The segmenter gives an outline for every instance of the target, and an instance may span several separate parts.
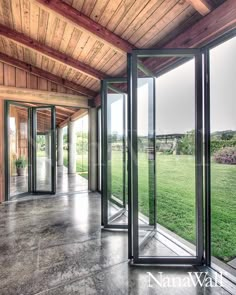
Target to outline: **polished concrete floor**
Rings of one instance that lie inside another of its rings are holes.
[[[178,278],[182,280],[189,277],[188,272],[197,271],[191,267],[178,268],[164,267],[138,267],[130,266],[127,259],[127,233],[101,230],[100,224],[101,218],[100,213],[101,199],[99,193],[85,193],[72,194],[61,193],[57,196],[37,196],[32,199],[11,202],[0,205],[0,295],[53,294],[62,295],[71,294],[109,294],[113,295],[122,294],[229,294],[220,287],[202,287],[198,286],[174,287],[160,286],[151,278],[151,288],[149,284],[149,276],[146,272],[151,272],[156,279],[161,271],[166,279]]]
[[[72,192],[79,192],[88,190],[88,181],[84,178],[77,174],[72,174],[68,175],[68,169],[64,166],[57,166],[56,172],[57,176],[57,193]],[[37,190],[46,190],[51,191],[51,180],[50,168],[49,162],[44,158],[40,158],[38,162],[39,163],[37,171]],[[26,175],[24,176],[14,176],[10,177],[10,200],[17,199],[18,195],[28,192],[28,176]]]

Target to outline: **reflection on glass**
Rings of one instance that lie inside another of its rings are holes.
[[[212,222],[212,248],[213,262],[224,266],[228,272],[236,274],[236,101],[235,97],[236,89],[236,60],[235,56],[236,48],[236,37],[210,50],[210,80],[211,120],[210,124],[211,128],[211,205],[212,215],[211,213]],[[220,263],[221,260],[225,264]]]
[[[102,185],[102,168],[101,161],[102,155],[102,151],[101,134],[101,109],[99,109],[98,112],[98,191],[101,191]]]
[[[138,95],[137,99],[138,107],[138,192],[139,218],[139,256],[157,256],[161,257],[166,256],[196,256],[196,223],[195,204],[196,200],[195,189],[195,64],[193,59],[181,65],[155,79],[156,96],[155,103],[155,115],[156,119],[155,130],[156,167],[155,171],[156,179],[156,216],[152,216],[155,212],[155,191],[153,175],[154,156],[152,143],[151,139],[152,135],[152,114],[150,106],[150,100],[152,100],[153,93],[152,78],[138,78]]]
[[[19,194],[28,192],[28,109],[23,107],[11,104],[9,107],[9,169],[10,193],[10,197],[12,197]]]
[[[114,222],[123,223],[127,223],[127,218],[121,215],[125,212],[126,202],[126,155],[126,146],[125,139],[126,135],[125,128],[125,111],[126,95],[123,93],[107,93],[107,122],[108,158],[108,174],[107,178],[108,184],[108,219],[109,217],[112,224],[112,218],[114,218]],[[114,217],[122,216],[119,218]]]
[[[68,168],[68,126],[64,126],[66,127],[63,127],[63,165]]]
[[[36,168],[36,191],[50,191],[52,190],[51,167],[52,163],[51,152],[52,137],[51,114],[51,108],[41,108],[36,110]]]
[[[138,118],[137,127],[138,143],[137,141],[138,149],[137,161],[138,167],[138,200],[139,222],[139,239],[140,251],[143,256],[146,247],[142,244],[145,240],[152,232],[155,228],[155,200],[154,167],[155,163],[154,150],[154,135],[153,131],[154,127],[153,122],[154,115],[153,104],[153,85],[154,81],[153,78],[139,78],[138,81],[137,104],[137,110]],[[150,245],[150,240],[148,244]]]
[[[196,200],[195,189],[195,64],[193,59],[163,75],[156,80],[157,97],[156,100],[156,141],[157,155],[156,159],[157,167],[157,194],[158,198],[157,207],[157,220],[160,229],[168,232],[172,236],[176,235],[193,244],[196,245],[196,223],[195,204]],[[191,254],[196,256],[195,248],[186,243],[182,240],[181,242],[189,247],[193,250]],[[180,255],[173,250],[171,256]]]
[[[87,179],[88,179],[88,115],[86,115],[76,121],[76,133],[77,137],[76,144],[76,172],[81,176]]]

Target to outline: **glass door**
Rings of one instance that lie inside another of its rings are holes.
[[[127,208],[127,168],[126,123],[127,84],[126,79],[113,78],[102,81],[102,144],[103,148],[102,153],[102,221],[104,228],[127,228],[128,221]]]
[[[30,118],[30,109],[26,105],[7,101],[5,104],[5,153],[6,151],[5,160],[5,179],[6,201],[16,197],[22,196],[29,193],[30,189],[30,173],[29,142],[30,126],[29,122]]]
[[[203,260],[203,187],[202,148],[202,55],[199,49],[183,49],[147,50],[134,50],[129,61],[131,70],[129,74],[131,109],[129,115],[131,119],[131,132],[128,139],[131,143],[131,206],[128,211],[131,216],[131,226],[129,230],[129,236],[131,240],[129,251],[134,263],[149,264],[153,263],[170,264],[201,264]],[[146,76],[138,70],[140,63],[145,64],[147,59],[151,60],[153,72],[147,71]]]
[[[48,193],[55,194],[56,188],[56,157],[55,134],[55,106],[41,106],[39,107],[33,107],[32,110],[32,170],[32,191],[37,194]]]

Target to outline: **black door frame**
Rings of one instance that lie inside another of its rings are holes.
[[[4,103],[4,155],[5,177],[5,201],[9,201],[10,197],[10,171],[9,150],[9,133],[10,129],[9,118],[9,113],[10,105],[13,105],[21,107],[27,109],[28,116],[27,129],[28,151],[28,160],[27,164],[28,176],[28,192],[24,192],[17,195],[15,196],[18,197],[22,197],[30,193],[32,188],[31,185],[31,179],[32,175],[31,170],[31,155],[29,151],[30,151],[30,142],[31,126],[30,122],[31,122],[30,116],[31,117],[30,107],[20,103],[13,101],[6,100]]]
[[[202,106],[203,102],[202,85],[202,53],[201,49],[141,49],[139,50],[133,50],[131,55],[128,58],[128,63],[129,95],[128,99],[131,103],[128,116],[131,120],[131,132],[129,132],[128,142],[131,142],[130,148],[131,158],[130,168],[131,180],[129,183],[130,187],[129,191],[131,194],[131,206],[129,206],[129,215],[131,216],[131,220],[129,230],[129,256],[134,264],[191,264],[200,265],[204,263],[204,238],[203,215],[203,145],[202,134],[203,122]],[[196,165],[196,179],[195,183],[196,195],[196,225],[197,235],[196,256],[188,257],[140,257],[139,254],[138,229],[138,186],[137,147],[137,90],[138,68],[138,57],[153,57],[157,56],[188,58],[195,58],[195,113],[195,143],[196,149],[195,153]]]
[[[109,83],[116,84],[127,83],[127,78],[110,78],[102,80],[101,85],[101,92],[102,104],[101,108],[102,126],[102,162],[101,160],[102,166],[102,224],[103,228],[116,229],[127,229],[129,224],[114,224],[110,223],[108,216],[108,208],[109,194],[108,185],[110,185],[111,180],[109,176],[110,174],[108,170],[110,167],[108,164],[108,124],[107,103],[108,95],[107,97],[108,89],[112,89],[115,93],[124,93],[120,90],[115,88],[116,87],[109,86]],[[127,201],[125,199],[126,189],[125,191],[126,183],[126,169],[127,169],[126,165],[123,165],[123,203]],[[123,163],[127,162],[126,161],[126,141],[125,134],[123,134]],[[123,132],[127,133],[126,132],[125,121],[126,121],[125,108],[126,110],[125,103],[125,96],[124,94],[123,103],[123,108],[124,112],[123,117]],[[120,216],[118,211],[117,216],[114,215],[114,220]]]
[[[22,107],[28,110],[28,124],[27,128],[28,146],[28,160],[27,164],[28,174],[28,191],[14,196],[15,197],[22,197],[32,193],[35,194],[56,194],[56,141],[55,118],[55,106],[49,105],[45,105],[37,107],[31,107],[19,102],[12,101],[7,99],[4,103],[4,154],[5,176],[5,183],[4,181],[5,189],[5,201],[9,201],[11,196],[10,195],[10,178],[9,171],[10,173],[9,149],[9,109],[11,105]],[[51,115],[52,137],[51,151],[52,169],[52,191],[36,191],[34,184],[36,177],[35,173],[35,168],[33,164],[34,160],[33,151],[36,147],[33,140],[35,131],[33,126],[36,126],[33,122],[33,109],[37,109],[40,108],[50,108],[52,116]]]
[[[232,283],[235,284],[235,278],[232,279],[232,275],[223,269],[223,267],[219,266],[212,262],[212,249],[211,245],[212,243],[211,239],[212,231],[211,215],[212,210],[211,205],[211,123],[211,112],[210,114],[211,106],[210,81],[210,50],[219,45],[235,37],[236,37],[236,31],[235,29],[229,32],[228,32],[206,45],[202,50],[204,57],[204,179],[205,187],[204,185],[205,203],[205,261],[206,269],[214,278],[214,271],[222,273],[225,286],[228,286],[228,291],[232,290]]]
[[[32,193],[35,194],[55,194],[56,192],[56,133],[55,112],[55,106],[49,105],[51,106],[45,105],[43,106],[31,107],[31,113],[32,131],[31,135],[32,140],[31,144],[32,154]],[[51,113],[51,167],[51,190],[41,190],[37,189],[37,147],[36,143],[37,129],[37,110],[41,110],[39,109],[50,109]]]

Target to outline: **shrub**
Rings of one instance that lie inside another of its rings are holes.
[[[212,140],[211,143],[211,154],[213,154],[219,150],[226,147],[236,147],[236,140]]]
[[[184,155],[194,155],[195,149],[195,135],[194,131],[191,131],[187,133],[178,141],[177,154]]]
[[[222,164],[226,164],[235,165],[236,163],[236,147],[226,147],[217,151],[214,155],[214,160],[218,163]]]

